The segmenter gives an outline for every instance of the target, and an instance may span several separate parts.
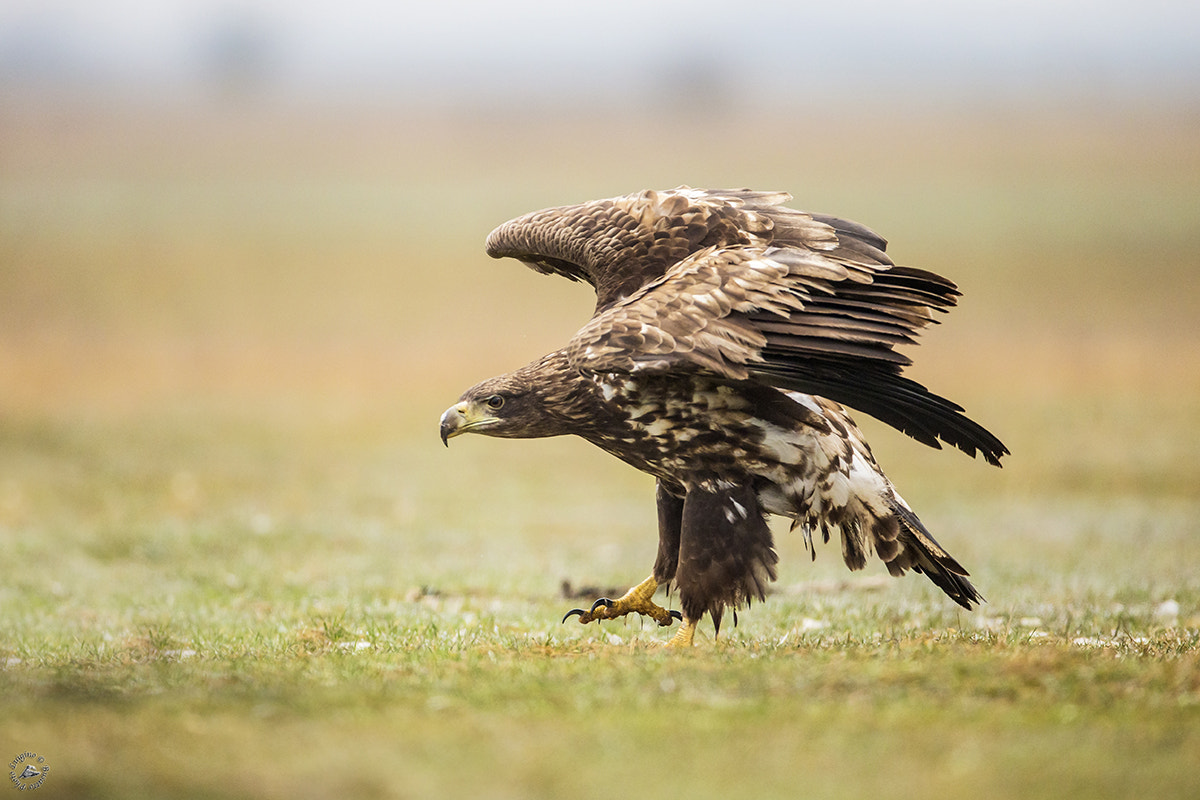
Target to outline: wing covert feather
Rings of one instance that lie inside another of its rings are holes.
[[[503,224],[488,237],[487,252],[494,257],[515,257],[537,271],[590,283],[598,294],[595,314],[567,345],[568,357],[578,369],[591,372],[710,372],[735,381],[755,380],[780,388],[818,395],[859,409],[936,448],[942,440],[997,464],[1007,450],[997,438],[963,415],[960,407],[900,374],[911,361],[893,348],[915,342],[918,332],[958,301],[956,284],[933,272],[895,265],[885,253],[887,241],[864,225],[832,216],[798,211],[782,205],[791,195],[747,190],[699,190],[681,187],[532,212]]]

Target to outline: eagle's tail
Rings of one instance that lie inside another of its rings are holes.
[[[869,553],[873,550],[886,565],[891,575],[898,577],[910,570],[924,574],[958,604],[969,610],[985,600],[967,579],[968,573],[932,536],[916,516],[898,497],[888,500],[890,511],[882,514],[861,506],[858,516],[831,522],[825,519],[819,525],[825,541],[829,542],[831,530],[840,530],[844,563],[852,570],[864,569]],[[815,557],[812,541],[813,522],[802,523],[798,518],[792,527],[803,526],[807,546]]]
[[[953,600],[968,610],[985,600],[967,578],[969,574],[932,536],[916,515],[898,498],[891,504],[899,525],[893,545],[880,548],[877,540],[876,546],[884,560],[890,573],[894,576],[900,576],[909,569],[924,574]]]

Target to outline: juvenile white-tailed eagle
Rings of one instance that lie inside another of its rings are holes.
[[[910,360],[895,351],[956,302],[956,284],[929,271],[893,265],[883,238],[856,222],[786,208],[787,193],[677,188],[536,211],[500,225],[486,240],[489,256],[517,258],[538,272],[589,282],[598,294],[594,315],[565,346],[520,369],[473,386],[440,419],[442,441],[468,431],[512,439],[576,434],[657,479],[659,547],[651,576],[615,601],[601,597],[590,609],[569,611],[583,623],[637,612],[665,626],[683,621],[670,645],[691,646],[697,622],[707,611],[718,631],[724,610],[764,597],[777,562],[766,514],[789,516],[812,550],[812,532],[840,535],[844,560],[850,569],[861,569],[873,550],[896,577],[910,569],[924,573],[955,602],[969,609],[982,599],[957,561],[936,542],[881,470],[843,403],[863,411],[936,449],[943,441],[997,465],[1008,450],[996,437],[964,415],[961,408],[900,374]],[[659,607],[652,598],[658,587],[674,581],[682,614]]]

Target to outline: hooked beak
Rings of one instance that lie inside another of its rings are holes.
[[[440,435],[444,445],[448,446],[448,439],[477,428],[483,427],[497,423],[499,420],[489,415],[480,413],[478,407],[465,401],[461,401],[445,411],[440,420]]]

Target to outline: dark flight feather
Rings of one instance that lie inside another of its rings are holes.
[[[960,292],[952,281],[923,269],[895,266],[885,253],[886,241],[863,225],[828,215],[810,214],[782,206],[788,194],[742,190],[694,190],[684,187],[532,212],[500,226],[487,238],[489,255],[516,257],[538,271],[589,282],[597,291],[596,314],[568,346],[574,364],[587,371],[708,371],[738,381],[752,376],[779,388],[825,396],[867,413],[934,448],[941,440],[997,465],[1008,449],[983,427],[964,416],[962,408],[900,374],[911,361],[893,347],[914,342],[920,330],[956,304]]]
[[[516,258],[537,271],[591,284],[597,293],[594,315],[564,347],[513,372],[480,382],[442,415],[441,439],[469,431],[512,439],[577,434],[658,480],[659,550],[651,578],[629,594],[639,603],[662,584],[677,587],[687,632],[707,612],[719,628],[724,611],[763,598],[778,561],[766,515],[788,516],[811,548],[815,532],[826,542],[837,534],[846,566],[860,570],[874,552],[893,575],[919,571],[966,609],[982,600],[961,565],[938,544],[884,475],[844,404],[864,412],[936,449],[947,443],[996,465],[1009,452],[999,439],[964,414],[961,407],[902,374],[912,359],[895,348],[915,344],[921,331],[958,303],[957,285],[931,271],[892,264],[883,237],[851,220],[787,208],[785,193],[679,187],[536,211],[502,224],[487,239],[489,255]],[[669,625],[665,610],[641,605],[637,610]],[[601,617],[577,609],[581,622]]]

